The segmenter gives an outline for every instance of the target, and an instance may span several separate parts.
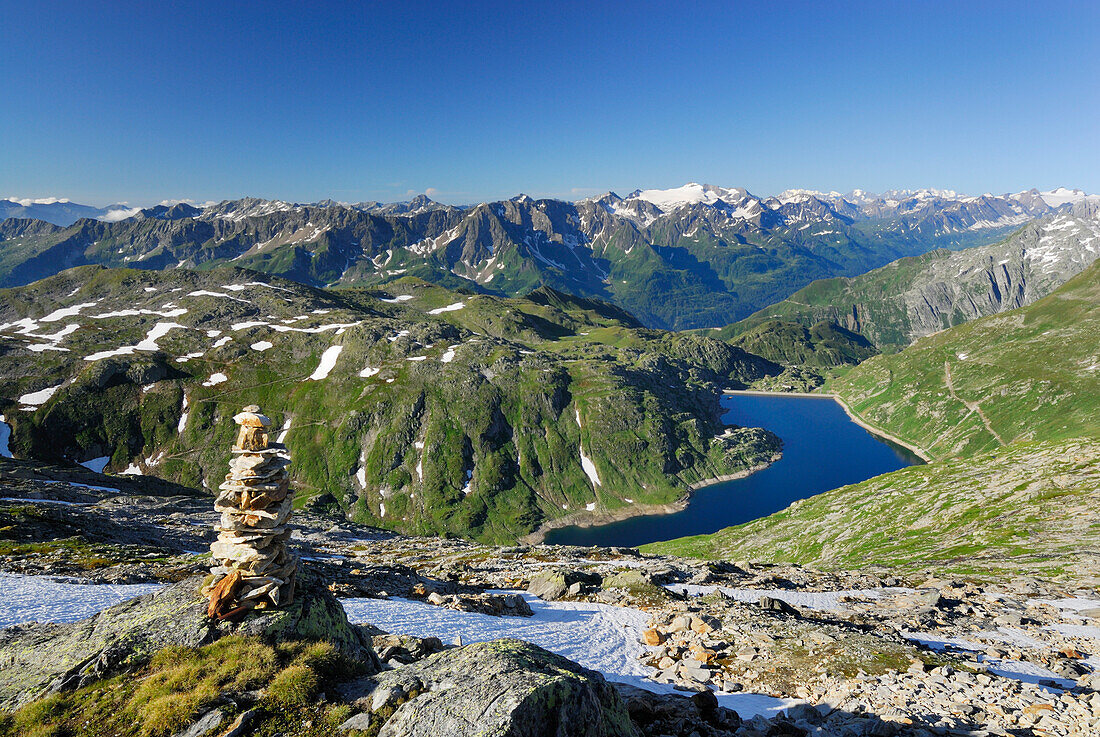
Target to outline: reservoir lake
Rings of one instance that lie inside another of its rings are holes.
[[[646,515],[592,527],[569,526],[549,531],[544,542],[551,544],[615,546],[632,547],[651,542],[712,532],[772,514],[803,498],[922,462],[916,454],[876,436],[851,420],[837,401],[827,396],[785,396],[742,394],[724,394],[720,400],[725,411],[721,420],[728,425],[768,428],[783,440],[782,458],[765,469],[743,478],[709,485],[695,490],[686,508],[673,514]]]

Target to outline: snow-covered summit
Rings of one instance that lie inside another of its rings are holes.
[[[695,183],[689,183],[680,187],[669,189],[655,189],[637,190],[625,199],[630,200],[634,199],[647,201],[666,213],[686,206],[698,204],[712,205],[723,203],[737,207],[742,204],[751,195],[743,188],[727,188]]]
[[[1073,204],[1089,199],[1100,199],[1100,196],[1094,195],[1090,195],[1079,189],[1070,189],[1063,187],[1059,187],[1049,191],[1040,191],[1038,194],[1047,205],[1056,208],[1068,203]]]

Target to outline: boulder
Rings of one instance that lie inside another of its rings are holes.
[[[719,706],[715,695],[710,690],[700,690],[690,696],[674,694],[660,694],[625,684],[614,684],[625,702],[632,720],[644,735],[713,734],[733,734],[741,725],[741,720],[735,711]]]
[[[82,621],[64,625],[31,623],[0,630],[0,708],[14,708],[49,693],[74,689],[123,670],[143,665],[156,651],[168,646],[199,647],[229,634],[256,635],[268,641],[304,639],[329,641],[348,656],[380,666],[367,636],[358,627],[349,623],[343,607],[318,579],[309,575],[299,576],[300,594],[291,605],[279,610],[254,611],[237,622],[216,623],[207,616],[207,602],[199,592],[200,577],[189,578],[154,592],[119,604]]]
[[[650,571],[634,568],[619,571],[603,579],[602,588],[606,590],[617,589],[624,591],[635,597],[658,601],[673,598],[669,591],[657,583],[657,579]]]
[[[600,675],[534,645],[516,640],[499,640],[447,650],[406,666],[358,680],[341,688],[340,696],[371,716],[358,715],[346,722],[345,729],[368,730],[382,737],[467,737],[495,735],[513,737],[635,737],[637,733],[617,689]]]
[[[781,599],[779,599],[764,595],[758,600],[758,604],[762,609],[791,615],[797,617],[801,616],[800,610]]]
[[[560,569],[542,571],[531,578],[527,591],[532,594],[544,600],[550,601],[562,598],[570,593],[570,589],[574,586],[573,595],[579,594],[585,586],[600,586],[601,579],[598,575],[574,570]]]

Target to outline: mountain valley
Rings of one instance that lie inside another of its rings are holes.
[[[0,221],[0,286],[24,285],[70,267],[89,264],[148,269],[201,268],[232,264],[314,285],[380,285],[410,274],[446,287],[517,297],[543,284],[568,293],[601,298],[624,307],[649,327],[678,329],[723,326],[782,299],[816,279],[854,276],[902,257],[919,255],[938,248],[962,248],[991,244],[1030,221],[1098,203],[1097,197],[1070,190],[970,197],[934,190],[840,194],[793,190],[765,199],[743,189],[691,184],[668,190],[639,190],[624,198],[613,193],[575,202],[517,196],[509,200],[462,207],[442,205],[422,196],[408,203],[350,205],[327,201],[306,205],[249,198],[200,207],[182,203],[149,208],[114,222],[83,218],[62,226],[16,219]]]

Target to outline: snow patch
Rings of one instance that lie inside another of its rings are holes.
[[[72,317],[78,315],[82,309],[94,306],[98,302],[90,302],[88,303],[82,303],[68,307],[58,309],[39,319],[40,322],[55,322],[68,317]]]
[[[465,302],[457,302],[446,306],[434,309],[428,311],[428,314],[433,315],[438,315],[443,313],[461,310],[465,307]]]
[[[607,679],[662,693],[674,693],[673,687],[646,680],[653,671],[641,663],[639,657],[651,650],[640,641],[650,615],[636,609],[584,602],[547,602],[528,594],[515,594],[524,598],[535,614],[531,617],[497,617],[478,613],[460,612],[406,599],[346,599],[341,601],[353,623],[368,622],[389,632],[422,637],[433,636],[450,643],[460,636],[465,644],[485,642],[501,638],[516,638],[530,642],[603,674]],[[799,702],[757,694],[718,694],[719,705],[736,710],[744,719],[759,714],[771,716]]]
[[[189,401],[187,395],[185,394],[182,401],[181,414],[177,427],[178,434],[182,434],[185,429],[189,413],[188,408]]]
[[[229,329],[235,332],[248,328],[262,326],[269,327],[278,332],[294,332],[308,334],[316,334],[332,330],[337,331],[359,325],[359,322],[351,323],[339,323],[323,325],[311,328],[297,328],[284,325],[273,325],[265,321],[248,321],[232,324]]]
[[[359,372],[359,376],[363,378],[368,378],[377,374],[380,372],[380,369],[371,367],[368,366]]]
[[[203,382],[201,386],[209,387],[214,386],[227,381],[228,377],[224,373],[216,372],[209,377],[207,381]]]
[[[158,322],[153,328],[149,330],[145,338],[137,344],[94,353],[84,357],[84,361],[94,361],[114,356],[131,354],[137,351],[149,352],[159,350],[157,341],[173,329],[186,328],[186,326],[172,322]]]
[[[263,351],[273,347],[273,343],[266,341],[257,341],[259,342],[252,343],[250,347],[256,351]]]
[[[741,602],[755,604],[764,596],[783,601],[796,607],[821,611],[839,611],[844,609],[843,599],[878,599],[885,593],[907,593],[912,590],[899,588],[881,589],[860,589],[819,592],[793,591],[778,589],[745,589],[708,585],[673,584],[665,586],[668,590],[694,597],[713,593],[717,590],[726,596]]]
[[[48,401],[62,384],[21,395],[18,400],[20,404],[36,408]]]
[[[582,468],[594,486],[602,486],[596,467],[590,458],[584,454],[582,446],[578,446],[582,467]]]
[[[205,290],[194,290],[196,291],[189,292],[187,296],[210,296],[230,299],[247,304],[251,304],[250,300],[234,297],[224,293]]]
[[[0,586],[5,592],[0,604],[0,627],[32,621],[59,623],[73,622],[86,618],[115,604],[161,589],[161,584],[93,585],[78,583],[73,579],[0,573]]]
[[[314,381],[322,380],[328,377],[329,374],[335,365],[338,358],[343,349],[343,345],[334,345],[325,350],[322,355],[318,366],[312,374],[306,379]]]
[[[0,457],[14,458],[9,448],[9,443],[12,431],[10,426],[6,421],[6,417],[0,413]]]
[[[285,440],[291,427],[292,422],[292,418],[287,418],[282,426],[279,434],[276,439],[276,442],[282,444]]]
[[[165,305],[164,307],[169,309],[156,310],[144,309],[127,309],[98,314],[88,315],[94,319],[104,319],[118,317],[125,317],[145,315],[152,315],[169,318],[181,316],[189,311],[185,308],[175,308]]]
[[[94,472],[102,474],[106,466],[110,460],[110,456],[101,456],[103,457],[96,458],[86,461],[80,462],[79,465],[83,466]]]

